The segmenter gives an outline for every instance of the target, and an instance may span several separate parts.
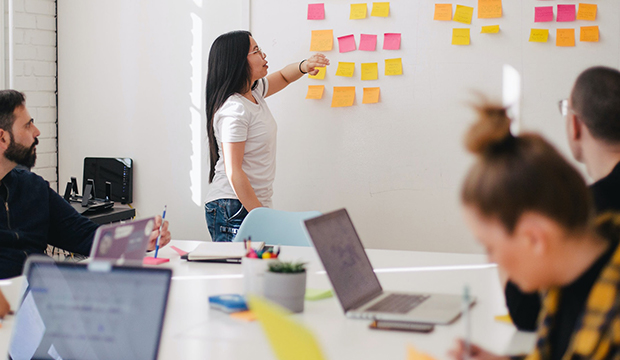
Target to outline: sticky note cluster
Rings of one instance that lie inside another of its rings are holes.
[[[338,45],[340,54],[356,50],[358,50],[354,34],[346,35],[338,37]],[[383,37],[383,50],[399,50],[401,45],[401,33],[385,33]],[[376,51],[377,39],[377,35],[371,34],[361,34],[360,39],[359,50],[364,51]]]
[[[368,5],[365,3],[350,4],[350,14],[349,19],[354,20],[366,19],[368,12]],[[390,12],[390,2],[372,2],[372,9],[370,13],[370,17],[388,17]]]
[[[433,20],[444,21],[452,21],[467,25],[471,25],[475,10],[474,7],[457,4],[453,12],[453,4],[449,3],[436,3],[435,6]],[[501,18],[503,15],[502,4],[502,0],[478,0],[477,15],[477,19],[490,19]],[[471,39],[471,28],[455,28],[452,29],[452,45],[470,45]],[[492,25],[485,25],[481,26],[480,34],[498,34],[500,30],[500,25],[494,24]]]
[[[579,3],[578,6],[574,4],[557,4],[554,13],[554,6],[538,6],[534,7],[534,21],[537,23],[546,23],[555,21],[559,23],[564,23],[578,21],[596,21],[598,8],[597,4],[583,3]],[[575,28],[556,28],[556,46],[561,47],[575,47]],[[584,42],[599,42],[599,28],[596,24],[591,26],[582,26],[579,28],[580,32],[579,41]],[[549,29],[532,28],[530,32],[529,42],[535,42],[546,43],[549,39]]]

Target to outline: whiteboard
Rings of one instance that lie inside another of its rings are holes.
[[[310,56],[310,30],[334,29],[334,50],[325,53],[332,62],[325,80],[302,79],[267,101],[278,124],[277,176],[274,186],[274,208],[288,210],[317,210],[325,212],[342,207],[347,208],[366,247],[436,251],[475,252],[480,251],[462,221],[459,200],[460,183],[473,159],[465,153],[462,143],[463,134],[475,116],[467,105],[476,99],[475,90],[501,102],[503,64],[510,64],[522,74],[523,93],[522,130],[540,131],[569,157],[563,120],[557,109],[557,102],[568,96],[576,76],[587,67],[595,65],[619,66],[619,0],[598,2],[598,16],[596,21],[534,23],[534,7],[561,3],[578,4],[574,1],[503,0],[503,18],[497,19],[476,19],[477,0],[461,0],[457,4],[475,7],[472,25],[432,20],[435,1],[391,1],[389,18],[368,17],[362,20],[349,20],[350,2],[337,0],[325,2],[325,20],[306,20],[308,1],[250,0],[250,29],[259,45],[266,52],[271,71]],[[358,47],[361,33],[378,35],[377,51],[338,53],[337,36],[354,34]],[[355,106],[343,108],[330,108],[333,86],[356,86]],[[555,46],[555,28],[576,28],[576,47],[565,48]],[[585,43],[579,41],[579,26],[599,25],[600,43]],[[452,28],[471,28],[471,46],[451,46]],[[403,58],[403,76],[383,76],[384,59]],[[361,81],[361,62],[378,62],[379,80]],[[383,33],[402,33],[401,50],[382,50]],[[380,104],[362,104],[362,87],[381,87]],[[550,29],[549,43],[528,43],[530,28]],[[353,78],[336,77],[335,72],[339,61],[357,63]],[[307,85],[326,85],[322,100],[305,100]],[[500,34],[480,34],[481,26],[500,24]],[[368,2],[368,15],[373,3]]]

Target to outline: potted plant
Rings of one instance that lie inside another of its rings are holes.
[[[265,274],[264,279],[264,294],[266,298],[294,312],[302,312],[304,308],[304,299],[306,287],[306,274],[305,263],[301,262],[282,262],[278,261],[269,264],[268,270]]]

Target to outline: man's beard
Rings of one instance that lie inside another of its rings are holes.
[[[9,131],[11,142],[8,147],[4,153],[5,158],[18,164],[26,167],[30,169],[35,165],[36,159],[36,151],[35,146],[39,144],[38,138],[35,138],[33,144],[29,147],[19,144],[14,140],[13,134]]]

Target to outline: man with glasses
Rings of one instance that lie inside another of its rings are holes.
[[[585,164],[588,174],[593,181],[590,186],[597,212],[620,211],[620,71],[605,67],[592,67],[579,74],[569,98],[559,101],[559,111],[566,121],[568,141],[572,154],[576,160]],[[541,306],[539,294],[524,294],[513,283],[509,281],[505,290],[507,305],[514,324],[521,330],[532,331],[537,329],[537,321]]]

